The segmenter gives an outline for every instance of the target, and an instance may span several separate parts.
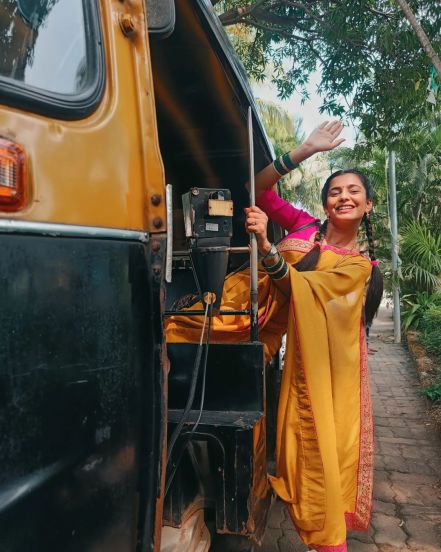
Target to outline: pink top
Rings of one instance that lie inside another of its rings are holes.
[[[316,219],[311,215],[305,211],[296,208],[282,198],[272,189],[268,189],[256,199],[256,205],[264,211],[268,216],[272,220],[283,228],[289,232],[285,239],[290,237],[294,232],[296,238],[309,241],[312,234],[317,231],[320,221]],[[298,230],[301,227],[307,224],[313,223],[315,220],[317,224],[304,229]]]

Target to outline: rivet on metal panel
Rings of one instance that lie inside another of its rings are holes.
[[[200,194],[198,193],[200,193],[198,188],[195,188],[191,190],[192,194],[192,195],[196,196]]]
[[[156,252],[160,250],[161,244],[160,246],[160,242],[155,240],[154,242],[153,240],[151,245],[152,251]]]
[[[151,198],[151,203],[155,206],[156,206],[160,205],[162,199],[160,194],[154,194]]]
[[[134,35],[136,31],[134,20],[130,14],[121,14],[119,18],[119,21],[121,29],[124,35],[128,37]]]
[[[156,228],[160,229],[163,225],[163,221],[161,217],[155,217],[153,220],[153,224],[155,227]]]
[[[159,275],[161,272],[161,267],[157,265],[156,265],[152,267],[154,274]]]

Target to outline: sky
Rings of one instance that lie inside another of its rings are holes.
[[[255,97],[278,104],[289,113],[295,117],[302,117],[302,128],[306,136],[312,132],[312,130],[326,120],[331,120],[330,116],[325,114],[320,114],[319,108],[322,103],[320,96],[315,92],[320,79],[320,73],[316,72],[311,75],[309,83],[307,87],[311,98],[302,105],[300,99],[300,95],[294,96],[287,100],[280,100],[277,96],[276,88],[268,81],[261,83],[252,83],[252,87]],[[355,144],[355,132],[353,127],[349,126],[344,128],[342,135],[346,140],[342,146],[351,147]]]

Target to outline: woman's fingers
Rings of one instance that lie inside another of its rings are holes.
[[[341,121],[336,120],[331,122],[324,128],[327,132],[329,132],[333,137],[337,137],[341,132],[343,128],[343,125]]]
[[[262,239],[266,238],[266,233],[268,218],[266,214],[260,209],[256,206],[245,208],[244,210],[246,214],[245,228],[248,233],[254,233],[258,239]]]
[[[345,138],[340,138],[342,139],[336,140],[333,144],[333,148],[335,148],[342,144],[344,141],[345,143]]]

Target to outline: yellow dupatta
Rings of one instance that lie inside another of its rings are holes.
[[[370,261],[361,255],[323,246],[318,265],[315,271],[299,272],[290,265],[290,274],[276,286],[263,272],[259,274],[259,336],[264,343],[267,360],[277,351],[282,334],[287,330],[287,346],[279,400],[276,449],[277,475],[269,477],[273,488],[285,503],[302,540],[320,552],[346,552],[346,529],[366,530],[369,523],[372,499],[373,451],[373,430],[362,313],[365,286],[371,271]],[[249,318],[245,316],[215,317],[212,327],[213,341],[234,342],[249,340]],[[249,306],[248,274],[240,273],[226,281],[221,308],[241,309]],[[170,319],[166,326],[167,342],[198,341],[202,318],[189,316]],[[313,246],[309,241],[288,238],[278,246],[288,264],[293,265]]]

